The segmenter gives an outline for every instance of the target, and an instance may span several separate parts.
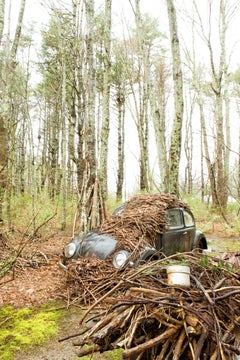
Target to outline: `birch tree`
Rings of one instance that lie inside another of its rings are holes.
[[[122,202],[123,192],[124,175],[125,157],[125,118],[126,102],[128,95],[127,88],[128,90],[127,81],[128,81],[127,74],[127,67],[128,65],[126,51],[126,47],[124,46],[124,42],[118,42],[118,40],[113,48],[112,78],[112,80],[114,103],[117,110],[117,150],[117,168],[116,191],[116,199],[118,202]]]
[[[2,41],[4,28],[4,24],[5,8],[5,0],[0,0],[0,47],[2,43]]]
[[[167,136],[167,128],[166,109],[170,94],[170,85],[169,83],[170,71],[168,67],[165,63],[163,56],[160,55],[154,58],[153,65],[153,78],[151,82],[151,94],[150,98],[152,119],[153,119],[154,130],[157,152],[157,156],[160,173],[160,183],[159,187],[161,192],[168,192],[168,173],[167,150],[167,144],[166,140]]]
[[[105,0],[105,11],[103,21],[104,19],[103,44],[103,70],[102,77],[103,75],[103,80],[102,119],[102,124],[100,142],[100,168],[99,170],[100,174],[99,176],[102,189],[102,195],[105,201],[107,199],[108,187],[108,173],[107,169],[108,161],[108,143],[110,127],[110,95],[111,73],[111,5],[112,7],[111,0]]]
[[[181,62],[179,41],[178,34],[176,12],[173,0],[167,0],[167,5],[169,25],[171,45],[172,57],[172,69],[174,85],[174,114],[173,127],[171,136],[171,140],[169,156],[169,168],[168,177],[169,191],[179,196],[179,170],[181,150],[182,140],[183,107],[183,86],[182,75]]]

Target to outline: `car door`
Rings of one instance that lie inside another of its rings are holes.
[[[166,227],[166,231],[163,235],[162,241],[163,253],[168,256],[176,253],[181,252],[191,251],[195,230],[195,222],[193,217],[191,213],[185,209],[179,208],[169,209],[167,213],[167,221],[168,223]]]

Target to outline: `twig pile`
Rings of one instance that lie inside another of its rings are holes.
[[[89,305],[88,309],[81,321],[94,324],[90,329],[86,329],[83,337],[74,345],[82,347],[77,355],[82,356],[95,352],[123,348],[123,359],[129,359],[188,360],[186,359],[202,360],[235,359],[236,354],[240,354],[240,344],[236,334],[240,331],[240,290],[239,269],[222,260],[195,253],[185,253],[175,255],[135,268],[114,269],[111,263],[111,259],[106,260],[92,259],[79,259],[69,264],[68,283],[70,292],[70,300],[74,299]],[[102,224],[99,232],[113,236],[118,240],[119,248],[137,251],[145,244],[154,245],[157,235],[161,234],[166,224],[166,210],[176,206],[187,208],[189,206],[170,195],[143,195],[134,198],[126,204],[123,211],[117,215],[111,217]],[[166,267],[172,263],[188,263],[191,271],[191,284],[190,288],[168,285]],[[87,349],[83,345],[91,345]]]
[[[229,267],[224,266],[221,260],[209,258],[199,254],[190,254],[184,253],[180,259],[177,255],[142,266],[137,269],[132,269],[124,273],[119,282],[114,282],[112,288],[100,298],[96,298],[96,302],[89,309],[81,320],[82,324],[90,312],[97,309],[99,305],[105,310],[90,319],[95,321],[94,326],[86,332],[85,336],[74,345],[84,347],[79,351],[78,357],[97,351],[101,352],[112,349],[123,348],[123,359],[156,359],[160,360],[175,359],[183,360],[190,359],[235,359],[236,354],[240,354],[240,343],[237,339],[236,334],[240,329],[240,285],[239,274]],[[166,271],[167,264],[177,261],[186,261],[191,269],[191,287],[187,288],[168,285]],[[99,289],[104,285],[104,281],[99,283]],[[93,346],[84,349],[86,344]]]
[[[166,215],[166,210],[175,207],[179,207],[188,208],[188,205],[171,194],[145,194],[143,195],[138,195],[130,199],[126,204],[123,210],[116,216],[112,216],[103,222],[98,232],[110,235],[117,239],[119,242],[119,246],[127,250],[132,251],[138,246],[148,245],[155,246],[155,241],[158,235],[163,233],[164,228],[167,222]]]
[[[131,252],[133,258],[139,258],[139,253],[144,246],[151,246],[155,247],[155,241],[158,235],[162,233],[167,222],[166,215],[166,210],[175,207],[181,207],[188,209],[188,205],[171,194],[146,194],[135,196],[126,203],[123,210],[118,214],[112,216],[102,224],[98,232],[112,236],[118,240],[117,251],[121,249],[127,250]],[[112,258],[110,257],[106,260],[102,260],[94,258],[73,260],[68,265],[69,270],[67,280],[70,293],[70,299],[74,298],[88,303],[96,300],[96,297],[101,296],[117,283],[123,271],[115,271],[112,262]],[[101,283],[101,288],[98,284]]]

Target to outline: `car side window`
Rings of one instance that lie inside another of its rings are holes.
[[[184,226],[183,222],[182,213],[179,209],[171,209],[173,210],[169,210],[167,216],[167,228],[168,230],[179,229],[183,227]]]
[[[183,212],[184,218],[184,220],[186,227],[194,226],[195,224],[194,220],[191,214],[188,212],[184,210]]]

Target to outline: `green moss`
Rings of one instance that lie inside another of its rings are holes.
[[[103,354],[99,355],[99,353],[97,353],[91,354],[93,355],[79,357],[79,359],[84,360],[106,359],[107,360],[120,360],[122,359],[122,355],[123,349],[121,348],[119,349],[118,349],[106,351]],[[85,347],[87,347],[86,345]]]
[[[44,308],[36,309],[27,308],[19,309],[18,310],[11,306],[9,306],[0,308],[0,360],[10,360],[14,358],[14,355],[17,351],[27,349],[27,347],[41,344],[57,333],[58,323],[63,313],[55,309],[48,309]]]
[[[113,360],[118,360],[122,359],[122,355],[123,349],[121,348],[119,349],[113,350],[105,352],[106,359]]]

